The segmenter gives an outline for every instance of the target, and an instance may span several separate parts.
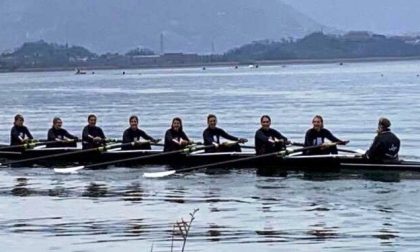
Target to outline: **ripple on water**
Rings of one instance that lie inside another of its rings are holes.
[[[190,219],[189,213],[198,208],[187,244],[188,251],[382,251],[417,250],[420,210],[416,200],[420,194],[418,173],[366,172],[315,173],[289,172],[266,174],[253,169],[224,172],[195,172],[185,175],[156,180],[142,178],[143,171],[162,171],[168,167],[156,166],[142,169],[118,168],[83,172],[72,175],[58,175],[49,169],[11,168],[0,169],[0,217],[1,251],[49,251],[151,251],[170,251],[172,237],[176,248],[180,248],[182,237],[172,229],[177,221]],[[209,68],[205,71],[198,69],[167,69],[131,70],[123,77],[120,71],[96,71],[95,75],[77,76],[68,72],[46,73],[9,73],[0,75],[0,103],[4,111],[0,116],[0,142],[8,142],[12,118],[17,113],[23,113],[27,124],[36,138],[44,139],[53,117],[58,115],[63,117],[64,125],[70,132],[79,135],[89,113],[96,113],[107,136],[120,138],[130,114],[140,114],[140,126],[154,137],[161,139],[173,116],[181,116],[184,120],[184,129],[193,140],[200,140],[206,124],[206,115],[213,112],[218,115],[219,125],[232,134],[248,138],[251,145],[262,114],[270,114],[274,126],[293,141],[301,142],[314,114],[323,114],[325,125],[339,137],[351,140],[350,147],[367,149],[373,138],[378,116],[390,116],[394,129],[403,141],[401,155],[411,159],[418,158],[418,119],[420,92],[416,75],[418,62],[393,62],[386,63],[346,64],[345,68],[332,65],[264,66],[258,69]]]

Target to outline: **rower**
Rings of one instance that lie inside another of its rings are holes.
[[[271,128],[271,118],[267,115],[263,115],[260,120],[261,128],[256,131],[255,138],[255,150],[257,155],[265,154],[267,153],[271,153],[285,149],[286,145],[292,143],[277,130]]]
[[[77,147],[77,143],[78,139],[77,137],[71,134],[66,130],[61,127],[63,123],[61,119],[62,118],[56,117],[54,118],[53,119],[53,124],[51,128],[49,129],[47,137],[47,141],[56,141],[56,143],[51,143],[46,145],[47,148],[58,147]]]
[[[138,128],[138,124],[139,120],[137,116],[134,115],[129,118],[129,121],[130,127],[125,130],[123,134],[123,137],[122,142],[125,143],[136,142],[135,146],[123,146],[121,150],[125,150],[142,149],[150,150],[151,148],[150,142],[154,143],[158,143],[159,139],[155,139],[147,134],[142,130]],[[141,138],[148,141],[149,142],[140,142]]]
[[[321,145],[320,149],[315,149],[305,152],[306,155],[332,154],[338,154],[337,148],[335,145],[331,146],[324,144],[324,140],[327,139],[332,142],[336,142],[337,144],[344,145],[350,141],[344,141],[339,139],[332,134],[329,130],[325,129],[322,116],[318,115],[313,117],[312,123],[313,127],[306,132],[304,145],[305,147],[310,146],[317,146]]]
[[[185,148],[185,146],[192,143],[183,130],[182,121],[180,118],[176,117],[172,119],[171,128],[167,130],[165,134],[164,151],[174,151],[179,150]]]
[[[364,156],[369,159],[376,161],[385,162],[390,162],[398,160],[398,154],[400,147],[400,141],[398,137],[393,133],[392,133],[390,129],[391,123],[389,119],[383,117],[380,118],[378,123],[377,134],[372,144],[369,149]]]
[[[207,152],[231,152],[229,151],[237,152],[241,152],[241,148],[238,143],[244,143],[248,141],[247,139],[235,137],[225,132],[223,129],[216,127],[217,123],[217,119],[215,115],[209,114],[207,118],[208,127],[204,130],[203,135],[204,145],[214,145],[214,148],[210,148],[205,150]],[[220,144],[220,137],[230,140],[238,142],[236,143],[231,143],[227,142]]]
[[[21,114],[17,114],[14,118],[14,125],[11,129],[10,145],[20,145],[28,143],[33,139],[33,137],[27,127],[23,125],[24,121],[24,119],[22,115]]]
[[[96,148],[104,145],[105,143],[106,138],[101,128],[96,126],[97,116],[91,113],[88,117],[88,125],[85,126],[82,133],[82,148],[85,149]]]

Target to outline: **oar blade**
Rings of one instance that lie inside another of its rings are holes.
[[[172,175],[176,173],[176,170],[170,170],[168,171],[158,172],[144,173],[143,176],[145,178],[161,178],[166,177]]]
[[[57,173],[67,174],[76,173],[80,170],[84,169],[86,167],[84,166],[75,166],[77,167],[63,168],[54,168],[54,172]]]

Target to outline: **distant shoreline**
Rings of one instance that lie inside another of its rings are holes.
[[[355,58],[345,58],[323,59],[303,59],[281,60],[264,60],[244,62],[218,62],[196,63],[181,64],[147,65],[135,65],[131,67],[105,66],[97,66],[77,67],[88,74],[90,74],[96,70],[118,70],[131,69],[176,68],[188,68],[197,67],[201,68],[206,67],[231,66],[233,67],[237,66],[254,65],[264,66],[273,65],[288,65],[311,64],[328,64],[335,63],[339,64],[350,63],[377,62],[413,61],[420,60],[420,56],[414,56],[410,57],[377,57]],[[0,69],[0,73],[27,72],[46,72],[69,71],[74,71],[76,67],[47,67],[45,68],[18,68],[12,71],[4,69]]]

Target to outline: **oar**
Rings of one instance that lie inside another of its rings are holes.
[[[0,147],[0,151],[3,150],[23,149],[29,149],[34,147],[48,144],[59,143],[59,141],[43,141],[41,142],[37,141],[34,141],[19,145],[15,145]]]
[[[321,147],[321,145],[317,145],[319,146],[312,146],[291,150],[285,150],[278,152],[269,153],[261,155],[258,155],[250,157],[242,158],[226,161],[209,164],[206,164],[198,166],[184,168],[176,170],[175,169],[167,171],[159,172],[145,173],[144,172],[143,177],[148,178],[160,178],[172,175],[178,172],[187,172],[199,169],[207,168],[224,165],[238,163],[236,162],[241,162],[261,159],[278,155],[282,157],[283,157],[289,154],[297,152],[302,152],[307,150],[316,149]],[[332,144],[327,144],[330,146],[336,145],[336,143],[330,143]]]
[[[348,149],[338,149],[338,151],[350,153],[357,154],[365,154],[366,151],[361,149],[352,150]]]
[[[351,153],[356,154],[364,154],[365,152],[364,150],[358,149],[354,150],[346,149],[338,148],[337,150],[341,152]],[[296,146],[306,146],[302,143],[292,142],[291,145]]]
[[[15,160],[3,163],[0,163],[0,166],[8,165],[13,164],[30,162],[54,158],[69,156],[83,153],[96,152],[103,152],[107,150],[108,150],[125,146],[134,145],[135,145],[135,142],[129,142],[131,143],[118,144],[103,146],[95,148],[87,149],[83,150],[71,151],[72,152],[54,154],[41,156],[33,158],[29,158],[25,159]]]
[[[215,146],[213,145],[201,146],[191,145],[179,150],[165,152],[136,157],[122,159],[109,161],[100,163],[92,164],[84,166],[80,166],[65,168],[54,168],[54,171],[58,173],[74,173],[80,170],[85,169],[110,165],[118,163],[123,163],[135,161],[144,160],[157,157],[162,157],[168,155],[176,154],[181,153],[186,153],[186,154],[190,153],[194,151],[211,148]]]
[[[239,144],[239,141],[228,140],[230,141],[226,141],[220,144],[220,145],[231,146],[237,144]],[[240,145],[241,148],[248,149],[255,149],[255,147],[250,145]]]
[[[295,146],[304,147],[305,145],[302,143],[293,142],[285,146],[290,146],[288,145]],[[241,148],[250,149],[255,149],[255,146],[245,145],[241,145],[240,144]]]
[[[164,144],[158,143],[158,142],[162,140],[158,138],[156,142],[149,141],[151,140],[147,140],[143,141],[145,140],[136,141],[136,145],[151,144],[149,145],[158,146],[164,146]],[[106,139],[105,143],[122,143],[122,140],[114,139]]]

